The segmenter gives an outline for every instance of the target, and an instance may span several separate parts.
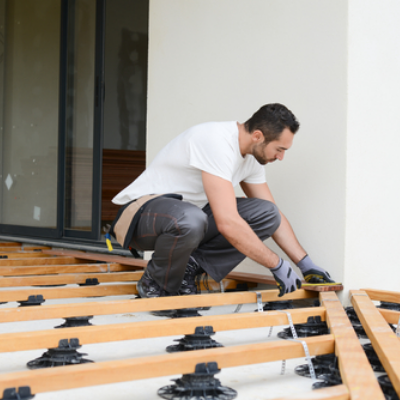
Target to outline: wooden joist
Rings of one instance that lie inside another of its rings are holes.
[[[193,334],[196,326],[212,326],[215,332],[265,327],[288,325],[289,323],[287,314],[277,311],[268,311],[270,312],[233,314],[197,317],[150,321],[71,328],[67,330],[50,330],[14,333],[0,334],[0,352],[9,352],[58,347],[59,340],[69,338],[78,338],[81,345],[99,343],[166,336]],[[288,310],[294,324],[305,323],[310,316],[319,316],[323,322],[325,318],[325,308],[321,307],[294,309]]]
[[[103,284],[99,285],[76,287],[68,287],[46,288],[47,287],[15,290],[0,291],[0,302],[15,302],[28,300],[29,296],[35,296],[42,295],[44,300],[59,299],[95,297],[114,296],[124,296],[137,294],[136,285],[134,284],[110,284],[112,285]]]
[[[383,317],[386,321],[387,322],[391,324],[395,324],[396,325],[400,323],[400,312],[398,311],[390,310],[379,308],[378,310]]]
[[[24,266],[35,266],[54,265],[75,264],[79,264],[87,262],[87,261],[73,257],[65,256],[67,257],[62,257],[46,256],[48,257],[17,259],[0,259],[0,267],[5,266],[11,267]]]
[[[385,302],[394,303],[400,303],[400,292],[389,291],[370,289],[360,289],[363,291],[368,295],[371,300],[381,301]]]
[[[19,287],[41,285],[79,284],[85,284],[87,279],[96,279],[99,283],[122,282],[127,282],[138,281],[144,272],[114,272],[112,273],[88,273],[66,274],[62,274],[51,276],[35,276],[13,277],[4,277],[0,279],[0,287]]]
[[[335,336],[335,352],[338,357],[340,371],[343,382],[347,387],[349,391],[351,399],[374,400],[384,400],[384,396],[376,379],[373,371],[357,336],[347,316],[345,311],[336,294],[332,292],[321,292],[320,297],[321,304],[326,308],[327,315],[326,318],[331,333]]]
[[[130,257],[117,256],[111,254],[109,255],[93,253],[82,253],[77,251],[63,250],[43,250],[43,253],[51,255],[66,256],[73,256],[77,258],[82,258],[95,261],[116,262],[123,264],[135,266],[139,268],[145,268],[147,265],[147,261],[143,260],[134,259]],[[247,282],[260,283],[276,286],[276,283],[273,277],[261,274],[257,274],[238,272],[231,272],[226,278]],[[338,291],[343,290],[343,285],[318,285],[316,286],[305,286],[304,289],[311,291]]]
[[[48,258],[49,256],[40,252],[25,252],[21,251],[15,252],[6,252],[2,251],[4,252],[0,252],[0,258],[11,259],[15,259],[36,258]]]
[[[82,264],[60,265],[29,266],[20,266],[14,267],[0,266],[0,276],[4,276],[43,275],[56,274],[79,273],[93,273],[100,272],[104,273],[111,272],[136,271],[136,268],[128,265],[124,265],[117,263],[94,263],[92,264]]]
[[[9,255],[25,254],[27,258],[0,260],[0,287],[7,288],[0,291],[0,301],[15,301],[26,300],[27,295],[42,294],[45,299],[55,299],[92,296],[129,295],[136,294],[136,285],[128,283],[138,281],[148,261],[108,254],[88,253],[76,251],[44,249],[30,258],[25,247],[23,253],[10,253],[19,249],[3,250]],[[225,368],[301,357],[305,357],[303,345],[297,341],[278,340],[273,342],[213,349],[91,364],[86,364],[4,374],[0,375],[0,396],[4,388],[30,386],[33,394],[95,385],[193,372],[197,363],[217,361],[219,368]],[[288,325],[288,311],[294,324],[306,322],[309,316],[319,316],[325,321],[326,314],[325,306],[258,313],[254,312],[246,313],[138,322],[41,331],[0,334],[0,352],[24,351],[37,349],[57,347],[60,339],[78,338],[81,345],[166,336],[192,334],[196,326],[213,326],[215,332],[231,330]],[[312,287],[299,290],[280,299],[276,289],[253,292],[220,293],[147,299],[107,300],[77,303],[12,308],[8,306],[0,307],[0,322],[27,321],[70,317],[120,314],[161,310],[232,305],[253,303],[255,310],[257,301],[265,302],[313,298],[318,298],[318,291],[341,290],[343,287]],[[354,381],[351,375],[344,385],[280,399],[350,400],[355,391],[346,386]],[[241,273],[233,273],[221,283],[224,290],[235,287],[239,283],[245,282],[252,286],[259,284],[276,285],[275,280],[270,276]],[[311,355],[334,353],[336,336],[326,335],[304,339]],[[94,286],[14,289],[34,285],[85,284],[86,279],[95,278],[102,284]],[[221,290],[220,284],[209,279],[209,286],[214,290]],[[128,282],[121,285],[116,282]]]
[[[273,342],[199,350],[195,352],[185,352],[139,358],[95,363],[10,373],[0,375],[0,393],[7,388],[29,386],[33,394],[68,389],[157,377],[178,374],[194,373],[196,364],[200,363],[217,362],[219,368],[224,368],[297,358],[305,356],[303,345],[295,341],[282,340]],[[334,352],[335,340],[333,334],[301,339],[307,344],[310,355],[328,354]]]
[[[400,396],[400,343],[399,339],[389,326],[372,301],[366,291],[354,291],[350,291],[351,301],[364,329],[368,336],[374,349],[378,356],[395,389],[396,393]]]
[[[21,247],[22,245],[22,243],[18,242],[0,242],[0,247]]]
[[[257,303],[257,297],[255,292],[234,292],[232,293],[222,293],[206,294],[186,296],[176,296],[128,300],[120,300],[96,302],[84,303],[77,303],[54,305],[47,305],[13,308],[0,308],[0,322],[24,321],[46,319],[62,318],[91,315],[106,315],[137,312],[202,307],[206,307],[253,303]],[[312,298],[316,297],[318,294],[314,292],[308,292],[300,289],[285,296],[285,300]],[[278,301],[283,300],[278,296],[279,290],[265,290],[259,292],[262,298],[262,302]]]
[[[31,244],[23,244],[19,242],[0,242],[0,251],[13,251],[17,249],[20,250],[29,251],[38,250],[42,250],[46,249],[47,250],[52,248],[48,246],[47,246]]]
[[[111,296],[128,295],[134,295],[138,294],[135,284],[118,284],[108,285],[104,284],[98,285],[91,285],[80,287],[65,287],[51,288],[43,287],[39,288],[19,289],[0,291],[0,302],[24,301],[33,295],[42,295],[45,300],[58,299]],[[220,291],[222,285],[224,290],[235,289],[242,282],[226,279],[219,284],[212,280],[208,280],[207,289],[201,281],[200,286],[201,290],[211,290]],[[37,286],[56,285],[67,280],[63,277],[56,277],[42,278],[40,284],[35,278],[31,281],[27,280],[29,284],[35,283]],[[125,281],[122,279],[119,280],[114,277],[107,279],[108,274],[103,274],[104,276],[98,282],[120,282]],[[75,277],[70,283],[85,283],[88,275],[84,275],[84,278]],[[133,272],[137,274],[136,278],[139,279],[143,272]],[[250,287],[255,284],[248,283]],[[95,278],[98,275],[93,274]],[[0,281],[5,280],[3,277]],[[92,277],[87,278],[92,280]],[[128,282],[132,279],[127,279]]]
[[[86,260],[99,261],[120,263],[126,265],[136,266],[139,269],[144,269],[147,265],[147,261],[130,257],[119,256],[110,254],[90,253],[85,253],[77,251],[67,250],[43,250],[43,253],[46,254],[56,256],[67,256],[74,257],[81,260]]]

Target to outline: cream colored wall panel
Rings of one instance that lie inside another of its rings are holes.
[[[302,244],[318,264],[328,269],[338,281],[344,277],[346,158],[347,76],[347,2],[343,0],[192,0],[151,0],[150,5],[148,124],[148,163],[164,145],[185,129],[195,124],[212,120],[236,120],[243,122],[262,105],[271,102],[280,102],[288,106],[297,116],[301,124],[292,148],[286,155],[285,160],[266,167],[267,179],[278,205],[290,220]],[[240,268],[261,268],[245,262]]]

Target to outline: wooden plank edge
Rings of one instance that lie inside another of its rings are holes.
[[[68,250],[43,250],[42,252],[46,254],[52,255],[67,256],[71,256],[80,259],[90,260],[97,261],[114,262],[122,264],[127,265],[135,266],[139,268],[146,268],[148,261],[143,260],[134,258],[115,255],[111,255],[100,253],[95,253],[83,252]]]
[[[29,386],[33,394],[61,390],[142,379],[179,374],[193,373],[197,363],[217,362],[219,368],[226,368],[303,357],[305,356],[303,345],[298,342],[281,340],[272,342],[210,349],[138,358],[76,365],[62,366],[55,368],[8,373],[0,375],[0,393],[11,387]],[[334,338],[332,334],[301,339],[306,342],[310,355],[328,354],[334,352]]]
[[[70,328],[66,331],[53,329],[39,331],[6,333],[0,334],[0,353],[58,347],[59,340],[67,338],[78,338],[81,345],[157,337],[192,334],[197,326],[213,326],[215,333],[223,331],[289,325],[287,314],[277,311],[270,311],[266,313],[257,313],[253,312],[247,313],[204,316],[200,319],[196,317],[182,318],[167,320],[145,321]],[[318,316],[325,321],[325,307],[312,307],[310,308],[285,310],[291,315],[293,324],[306,323],[309,316]]]
[[[364,291],[369,297],[371,300],[384,302],[395,303],[400,303],[400,292],[390,291],[371,289],[360,289],[360,291]]]
[[[184,296],[176,296],[127,300],[122,300],[106,301],[83,303],[75,303],[56,305],[47,305],[16,308],[0,308],[0,322],[10,322],[45,319],[63,318],[90,315],[105,315],[126,313],[189,308],[233,305],[254,303],[256,307],[257,301],[256,292],[231,292],[227,293],[219,293]],[[282,297],[278,297],[279,291],[275,290],[269,290],[259,291],[262,298],[262,302],[315,298],[318,294],[314,292],[309,292],[299,289]]]
[[[326,309],[326,319],[331,332],[335,337],[335,354],[338,356],[339,368],[342,379],[349,391],[351,399],[376,400],[384,400],[384,396],[369,362],[351,323],[342,305],[335,292],[322,292],[320,295],[320,302]]]
[[[107,284],[108,280],[99,278],[101,284],[76,287],[69,286],[54,288],[45,287],[46,285],[35,284],[36,287],[26,289],[0,290],[0,302],[11,302],[28,300],[29,296],[33,296],[42,295],[45,300],[74,298],[97,297],[121,295],[138,295],[136,284],[129,284],[133,279],[126,280],[127,283],[111,283],[116,281],[110,280],[111,284]],[[219,291],[221,287],[220,284],[209,280],[207,289],[201,281],[200,285],[202,291],[209,289]],[[222,280],[224,290],[235,289],[240,282],[232,280]],[[80,283],[76,281],[68,283]],[[52,280],[53,284],[58,281]],[[142,272],[135,272],[138,274],[142,274]],[[82,283],[86,282],[82,278]],[[123,282],[123,280],[118,281]]]
[[[137,295],[136,285],[127,283],[128,284],[113,284],[107,285],[107,284],[77,287],[38,288],[15,290],[0,291],[0,302],[16,302],[28,300],[29,296],[35,296],[42,295],[44,300],[65,299],[95,297],[118,296]]]
[[[400,396],[400,343],[396,335],[388,325],[386,321],[375,306],[366,292],[359,290],[351,290],[350,295],[351,301],[356,312],[380,361],[389,377],[392,384],[397,394]]]

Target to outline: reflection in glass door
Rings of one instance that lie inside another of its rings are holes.
[[[92,212],[94,137],[95,89],[95,66],[96,16],[96,0],[73,0],[68,2],[67,51],[66,119],[66,170],[65,203],[65,229],[84,231],[92,231]]]
[[[102,179],[102,205],[101,212],[102,226],[111,223],[120,208],[111,202],[112,198],[141,174],[145,168],[146,154],[146,127],[147,85],[148,55],[148,34],[149,0],[113,0],[106,3],[105,36],[105,78],[106,92],[104,104],[104,117]]]
[[[114,218],[118,208],[111,203],[111,198],[144,170],[145,161],[148,29],[149,0],[97,0],[0,0],[0,234],[39,238],[82,239],[86,242],[101,240],[100,227]],[[105,98],[104,81],[108,86]],[[103,118],[105,126],[103,135]]]
[[[38,227],[55,229],[57,225],[58,119],[59,79],[61,0],[37,0],[33,1],[19,0],[0,0],[0,153],[1,157],[0,170],[1,183],[0,196],[0,223],[5,225]]]

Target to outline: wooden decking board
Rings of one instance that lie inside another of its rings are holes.
[[[43,275],[57,274],[76,273],[91,273],[100,272],[104,273],[111,272],[136,271],[136,268],[128,265],[124,265],[116,263],[111,263],[107,264],[103,263],[95,263],[91,264],[81,264],[59,265],[37,266],[26,266],[8,267],[0,266],[0,276],[4,276]]]
[[[116,262],[123,264],[137,266],[143,268],[147,267],[147,261],[135,259],[128,257],[117,256],[111,254],[109,255],[93,253],[82,253],[74,251],[64,250],[43,250],[43,253],[55,255],[67,255],[74,256],[78,258],[82,257],[83,258],[97,261]],[[239,280],[247,282],[270,284],[275,286],[276,284],[275,280],[270,276],[259,274],[254,274],[239,272],[231,272],[227,277],[227,278]],[[327,286],[322,285],[320,286],[308,286],[304,287],[305,290],[314,291],[336,291],[343,290],[343,285]]]
[[[136,380],[169,375],[194,373],[196,364],[200,363],[217,362],[219,368],[226,368],[295,358],[304,357],[304,348],[300,342],[282,340],[272,342],[210,349],[193,352],[185,352],[138,358],[61,367],[4,374],[0,375],[0,394],[4,389],[12,387],[29,386],[33,394],[68,389],[104,384]],[[302,339],[307,343],[310,355],[328,354],[334,352],[334,335],[324,335],[315,337]]]
[[[400,292],[389,291],[370,289],[360,289],[367,293],[371,300],[384,302],[395,303],[400,303]],[[400,313],[399,311],[396,311],[377,307],[378,310],[388,323],[397,325],[399,323]]]
[[[44,286],[39,288],[17,289],[4,291],[0,291],[0,302],[24,301],[33,295],[42,295],[45,300],[75,298],[94,297],[126,295],[136,295],[137,293],[136,284],[115,284],[109,285],[102,283],[104,284],[81,287],[70,287],[72,286],[53,288],[49,288]],[[200,286],[201,290],[211,290],[220,291],[221,285],[212,280],[208,280],[207,289],[201,281]],[[225,279],[222,283],[224,290],[235,289],[241,282]],[[56,282],[53,280],[51,281],[46,281],[44,285]],[[135,272],[135,274],[139,274],[139,278],[144,272]],[[102,279],[103,283],[107,279]],[[84,278],[81,283],[85,282]],[[108,273],[103,274],[108,276]],[[115,280],[111,279],[112,283]]]
[[[274,399],[275,400],[350,400],[350,395],[346,386],[344,385],[339,385],[331,387],[324,388],[308,392],[291,395]]]
[[[138,281],[141,277],[143,273],[141,272],[107,272],[105,273],[83,273],[67,274],[51,275],[15,277],[3,277],[0,281],[0,287],[17,287],[41,285],[75,284],[84,284],[87,279],[97,279],[99,283],[122,282],[127,282]]]
[[[0,322],[26,321],[33,320],[61,318],[91,315],[106,315],[126,313],[188,308],[214,306],[218,306],[253,303],[257,303],[255,292],[234,292],[232,293],[222,293],[206,294],[187,296],[176,296],[155,298],[128,300],[122,300],[54,305],[46,305],[15,308],[0,308]],[[308,292],[301,289],[288,294],[283,298],[278,297],[279,290],[274,290],[260,291],[263,303],[264,302],[311,298],[316,297],[317,293],[313,292]]]
[[[72,257],[61,257],[49,256],[47,257],[19,259],[0,259],[0,267],[5,266],[11,267],[22,266],[39,266],[52,265],[75,264],[82,264],[87,263],[87,260],[79,259]]]
[[[334,292],[321,292],[320,297],[321,304],[326,308],[326,319],[331,332],[335,337],[335,352],[338,357],[340,370],[342,379],[349,391],[351,400],[384,400],[384,396],[364,351],[342,305]]]
[[[120,263],[121,264],[135,266],[139,269],[144,269],[147,265],[147,261],[131,257],[127,257],[110,254],[90,253],[83,253],[78,251],[66,250],[43,250],[44,254],[52,255],[65,256],[69,256],[77,258],[77,259],[99,261]]]
[[[370,289],[361,289],[361,290],[366,292],[371,300],[387,302],[392,303],[400,303],[400,292],[389,291]]]
[[[400,312],[398,311],[390,310],[379,308],[377,308],[380,313],[388,323],[396,325],[399,324],[400,320]]]
[[[18,287],[31,286],[52,285],[75,284],[85,284],[87,279],[97,279],[99,283],[126,282],[138,281],[143,276],[143,271],[107,272],[107,266],[103,265],[103,269],[106,269],[106,271],[99,273],[78,273],[50,275],[44,275],[38,276],[32,275],[20,277],[13,276],[0,278],[0,287]],[[239,284],[243,284],[244,282],[231,279],[224,279],[220,284],[211,279],[207,279],[207,286],[212,290],[219,290],[222,284],[224,289],[234,289]],[[248,283],[248,286],[253,287],[257,285],[254,283]],[[206,289],[202,281],[201,283],[202,290]]]
[[[251,282],[276,286],[276,282],[274,278],[268,275],[240,272],[232,271],[234,272],[229,273],[227,277],[229,278],[241,280]],[[304,286],[303,289],[311,291],[315,291],[319,292],[326,291],[339,291],[343,290],[343,285],[318,285],[316,286]]]
[[[357,314],[370,341],[393,385],[397,394],[400,396],[400,342],[396,335],[389,326],[368,295],[366,291],[354,291],[350,291],[351,301]]]
[[[2,251],[4,252],[0,252],[0,256],[7,256],[7,259],[16,259],[35,258],[48,258],[49,256],[40,252],[26,252],[22,251],[14,252],[6,252]]]
[[[38,331],[14,333],[0,334],[0,352],[10,352],[57,347],[60,339],[78,338],[81,345],[99,343],[166,336],[193,334],[196,326],[213,326],[215,333],[223,331],[267,327],[285,325],[289,324],[288,317],[285,313],[274,311],[262,313],[250,313],[204,316],[200,319],[195,317],[166,320],[149,321],[70,328],[66,330],[57,330],[57,329]],[[290,314],[294,324],[305,323],[309,316],[318,316],[325,321],[325,308],[321,307],[297,309],[287,310]]]
[[[43,295],[44,300],[61,299],[83,298],[90,297],[118,296],[133,295],[137,294],[136,285],[134,284],[110,284],[112,285],[102,284],[102,285],[75,287],[68,287],[46,288],[47,287],[14,290],[0,291],[0,302],[11,302],[24,301],[28,300],[29,296]]]

